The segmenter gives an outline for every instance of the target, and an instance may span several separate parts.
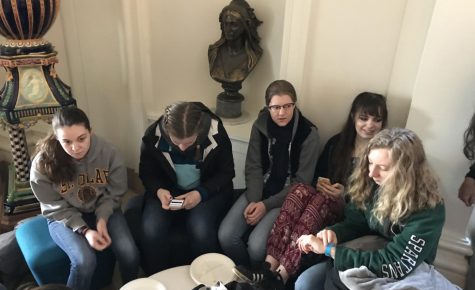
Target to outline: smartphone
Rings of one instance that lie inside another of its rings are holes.
[[[181,209],[183,205],[184,201],[185,200],[179,199],[172,199],[171,201],[170,199],[169,207],[172,209]]]
[[[332,185],[331,184],[331,182],[329,178],[322,177],[318,177],[318,179],[317,183],[322,184]]]

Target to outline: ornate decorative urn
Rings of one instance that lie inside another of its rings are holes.
[[[6,41],[0,44],[0,65],[6,69],[6,81],[0,92],[0,127],[8,129],[13,157],[13,165],[9,170],[8,193],[4,202],[6,214],[12,214],[24,209],[30,210],[37,201],[32,194],[29,184],[29,170],[30,158],[27,146],[25,130],[41,119],[50,122],[53,114],[59,109],[66,106],[76,106],[76,101],[72,97],[70,87],[61,81],[53,67],[58,62],[57,53],[49,42],[42,38],[53,24],[59,11],[60,0],[0,0],[0,34],[5,37]]]

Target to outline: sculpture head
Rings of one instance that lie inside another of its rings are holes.
[[[229,5],[225,6],[219,15],[219,19],[221,31],[221,38],[209,47],[209,59],[211,76],[216,80],[222,82],[234,82],[244,80],[249,72],[255,67],[262,54],[262,48],[259,46],[260,38],[257,32],[257,27],[263,23],[256,16],[253,10],[245,0],[232,0]],[[226,46],[234,50],[231,56],[226,56],[224,61],[218,60],[218,53],[222,46]],[[243,54],[244,58],[239,57]],[[222,72],[227,71],[227,73]]]
[[[222,33],[221,38],[225,40],[230,40],[230,38],[239,36],[244,38],[244,40],[248,42],[250,49],[256,52],[260,55],[263,52],[259,45],[260,38],[257,32],[257,27],[263,23],[256,16],[253,9],[249,5],[245,0],[232,0],[231,3],[223,8],[219,16],[219,20]],[[243,29],[240,31],[240,35],[233,35],[229,33],[225,27],[226,23],[230,20],[234,21]]]

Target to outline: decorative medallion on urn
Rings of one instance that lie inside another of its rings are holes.
[[[57,53],[49,42],[42,38],[53,24],[59,11],[60,0],[0,0],[0,34],[6,38],[5,42],[0,44],[0,65],[6,69],[6,81],[0,92],[0,126],[8,130],[12,150],[14,167],[10,167],[9,173],[8,194],[4,202],[7,213],[14,213],[15,208],[32,208],[27,204],[36,202],[29,186],[29,165],[30,161],[25,134],[25,130],[41,119],[50,122],[53,114],[59,109],[66,106],[76,106],[76,100],[72,97],[70,87],[61,81],[53,67],[58,62]]]

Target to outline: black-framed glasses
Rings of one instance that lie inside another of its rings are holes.
[[[272,112],[278,112],[282,109],[284,109],[286,111],[294,107],[295,105],[295,103],[286,103],[288,104],[280,105],[276,105],[268,106],[268,109]]]

